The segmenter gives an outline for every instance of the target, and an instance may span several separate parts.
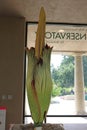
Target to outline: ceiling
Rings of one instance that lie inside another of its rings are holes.
[[[44,7],[46,14],[46,21],[48,22],[52,22],[69,23],[87,23],[87,0],[0,0],[0,16],[12,16],[25,17],[26,21],[31,21],[33,22],[38,21],[39,12],[42,5]]]

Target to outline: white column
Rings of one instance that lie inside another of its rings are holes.
[[[76,114],[85,114],[85,100],[84,85],[84,78],[83,69],[82,56],[80,55],[76,55],[75,58],[75,74],[74,78],[76,79],[74,79],[75,83],[75,102],[76,110]]]

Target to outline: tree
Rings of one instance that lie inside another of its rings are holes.
[[[64,57],[60,66],[61,67],[56,68],[58,69],[54,68],[52,70],[52,77],[54,80],[55,84],[59,86],[64,87],[74,86],[74,57],[70,56],[64,56]]]
[[[84,77],[84,86],[86,86],[87,88],[87,56],[83,56],[83,65]]]
[[[58,68],[54,68],[54,66],[52,66],[52,77],[54,82],[57,86],[66,87],[74,86],[74,57],[72,56],[64,56],[60,66]],[[87,56],[83,56],[83,66],[84,80],[84,86],[86,86],[87,88]]]

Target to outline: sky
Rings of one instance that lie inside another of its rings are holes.
[[[51,54],[51,64],[53,64],[56,69],[59,65],[60,66],[61,63],[63,59],[63,56],[60,54],[61,55],[57,54]]]

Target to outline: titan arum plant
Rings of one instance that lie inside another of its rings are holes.
[[[50,103],[52,88],[52,81],[50,69],[50,61],[52,49],[52,47],[50,47],[46,44],[45,43],[45,18],[46,20],[45,13],[43,6],[40,11],[39,20],[37,31],[36,35],[35,48],[31,47],[30,50],[28,47],[27,50],[28,62],[27,79],[26,78],[27,93],[28,101],[32,118],[34,122],[34,125],[35,127],[40,126],[42,125],[47,113]]]

